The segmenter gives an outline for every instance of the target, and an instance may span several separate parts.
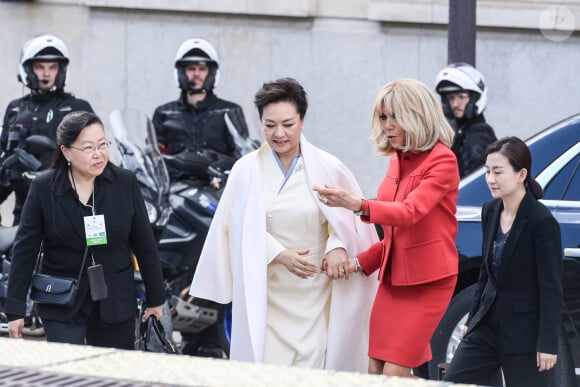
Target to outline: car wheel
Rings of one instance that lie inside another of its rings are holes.
[[[439,373],[438,364],[443,363],[450,363],[457,348],[461,340],[460,336],[461,328],[465,323],[471,306],[476,286],[475,284],[466,288],[453,297],[445,314],[438,326],[431,340],[433,358],[429,363],[429,379],[439,379]],[[559,338],[558,357],[556,365],[551,373],[552,385],[562,387],[576,387],[575,376],[575,370],[571,351],[562,327],[559,332]],[[503,379],[499,373],[497,379]],[[501,380],[500,384],[505,385]]]
[[[558,337],[559,342],[557,362],[554,368],[551,372],[552,384],[554,386],[569,387],[576,387],[575,374],[575,369],[571,351],[563,329],[561,327]]]
[[[475,284],[467,287],[454,296],[451,301],[431,340],[432,355],[433,357],[429,364],[429,375],[430,379],[438,379],[439,375],[438,364],[450,362],[461,340],[460,334],[462,326],[465,324],[472,302],[476,286]]]

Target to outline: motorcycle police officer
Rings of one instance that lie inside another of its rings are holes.
[[[188,163],[197,167],[189,170],[190,174],[195,168],[199,178],[208,178],[207,170],[209,166],[225,171],[230,169],[235,161],[241,156],[242,151],[236,139],[248,140],[249,134],[242,109],[238,104],[218,98],[213,91],[218,84],[220,76],[219,59],[216,49],[207,40],[200,38],[192,38],[184,41],[177,50],[174,62],[176,83],[181,90],[179,98],[156,108],[152,120],[160,147],[164,154],[187,156]],[[182,353],[192,355],[222,358],[224,348],[220,333],[224,330],[222,319],[198,333],[182,333]],[[223,306],[218,306],[207,300],[199,300],[204,307],[220,309],[220,315],[224,313]],[[168,163],[168,169],[172,182],[180,179],[180,171],[174,171]]]
[[[4,161],[18,148],[25,150],[35,156],[42,163],[41,170],[49,167],[54,151],[43,149],[31,149],[30,145],[26,144],[26,139],[32,135],[43,135],[55,141],[57,127],[65,115],[73,111],[93,111],[89,103],[84,100],[76,98],[71,94],[64,91],[69,61],[69,52],[67,47],[61,39],[52,35],[43,35],[34,38],[25,43],[21,53],[18,80],[31,90],[28,95],[10,102],[5,112],[0,140],[0,147],[2,151],[2,161]],[[2,168],[2,184],[0,188],[0,203],[4,201],[13,190],[15,194],[14,225],[19,224],[20,212],[28,190],[28,184],[21,175],[27,169],[22,165],[17,163],[9,166],[3,163]]]
[[[485,164],[485,151],[488,145],[497,140],[495,133],[491,126],[487,124],[483,115],[487,102],[487,88],[482,74],[471,65],[464,63],[454,63],[443,69],[437,74],[435,90],[440,94],[444,112],[455,132],[455,136],[452,149],[457,158],[459,167],[460,177],[464,177]]]
[[[220,76],[219,60],[217,52],[213,46],[207,40],[199,38],[192,38],[184,41],[177,50],[174,63],[175,67],[175,78],[177,85],[181,90],[179,99],[159,106],[155,111],[153,117],[153,123],[159,144],[165,154],[175,154],[185,151],[194,152],[202,150],[207,150],[222,155],[229,156],[230,160],[222,169],[229,169],[235,160],[240,157],[240,151],[237,147],[231,131],[234,130],[244,138],[248,138],[248,130],[242,109],[235,103],[218,98],[214,93],[214,88],[218,85]]]

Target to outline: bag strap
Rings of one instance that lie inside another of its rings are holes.
[[[77,283],[80,283],[82,276],[88,253],[88,246],[85,246],[84,254],[77,280]],[[40,251],[39,251],[35,267],[35,272],[40,274],[41,263],[43,256],[43,243],[41,243]]]

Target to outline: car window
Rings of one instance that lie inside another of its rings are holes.
[[[577,155],[565,165],[548,184],[544,189],[544,199],[549,200],[557,200],[580,201],[580,173],[578,171],[580,160],[580,155]]]

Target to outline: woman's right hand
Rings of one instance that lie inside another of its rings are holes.
[[[8,322],[8,330],[10,338],[22,338],[22,333],[24,326],[24,320],[22,317],[21,319],[13,320]]]
[[[330,207],[341,207],[355,211],[359,211],[361,206],[361,198],[356,197],[346,190],[341,188],[325,184],[324,187],[315,184],[312,189],[318,193],[318,198],[321,202]]]
[[[309,249],[296,250],[292,249],[288,249],[281,252],[273,261],[274,262],[282,264],[288,271],[301,278],[305,279],[313,276],[319,273],[320,269],[314,264],[303,257],[305,255],[309,253]]]

